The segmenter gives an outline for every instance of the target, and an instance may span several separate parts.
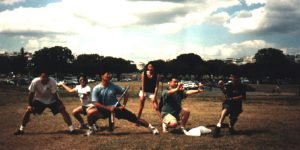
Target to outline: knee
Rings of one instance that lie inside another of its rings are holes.
[[[78,114],[78,111],[74,109],[72,112],[72,115],[75,116]]]
[[[178,123],[176,122],[170,122],[168,125],[168,127],[174,128],[177,127]]]
[[[187,108],[183,108],[184,114],[190,115],[188,114],[190,114],[190,110]]]
[[[87,110],[87,117],[91,117],[95,115],[97,112],[97,110],[95,109],[90,108],[92,109]]]

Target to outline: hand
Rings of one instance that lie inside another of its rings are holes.
[[[183,83],[179,83],[177,87],[177,90],[182,90],[180,91],[184,90],[183,84],[184,85]]]
[[[198,90],[200,91],[204,91],[204,84],[203,84],[200,82],[198,86]]]
[[[223,80],[220,80],[218,83],[218,87],[221,88],[223,88],[225,85]]]
[[[116,107],[112,106],[108,107],[108,109],[110,112],[114,112],[114,111]]]
[[[62,86],[64,83],[64,81],[59,81],[61,82],[57,83],[57,86]]]
[[[34,108],[35,107],[33,107],[29,105],[28,107],[27,105],[27,110],[31,112],[33,112]]]

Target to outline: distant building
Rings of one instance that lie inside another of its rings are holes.
[[[298,55],[295,55],[295,63],[300,63],[300,54],[296,54]]]

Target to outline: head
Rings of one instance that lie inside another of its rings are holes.
[[[112,73],[108,71],[102,71],[100,74],[101,81],[105,82],[109,82],[110,81],[112,77]]]
[[[229,77],[229,81],[230,79],[234,84],[239,82],[239,76],[235,74],[231,74]]]
[[[46,84],[48,83],[49,79],[48,74],[44,72],[40,74],[41,83],[45,85]]]
[[[177,88],[179,82],[177,78],[175,77],[171,77],[169,81],[169,88],[174,89],[172,88]]]
[[[84,75],[80,75],[78,79],[78,83],[82,86],[83,86],[87,85],[88,81],[87,77]]]
[[[152,73],[154,72],[154,66],[150,61],[145,67],[145,71],[148,71]]]

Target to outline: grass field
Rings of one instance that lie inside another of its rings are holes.
[[[176,133],[161,134],[157,136],[152,135],[147,128],[139,127],[126,121],[120,120],[116,120],[116,128],[112,134],[105,130],[98,133],[94,136],[87,137],[83,136],[85,130],[79,131],[81,134],[73,135],[67,135],[67,127],[59,113],[55,118],[47,108],[41,116],[32,116],[30,121],[26,128],[24,136],[14,136],[13,133],[18,129],[27,104],[27,87],[18,87],[0,86],[0,149],[6,150],[11,149],[106,149],[252,149],[299,149],[298,141],[300,141],[300,97],[296,95],[297,89],[295,85],[282,86],[282,93],[269,93],[274,85],[254,85],[258,91],[247,94],[247,100],[244,104],[244,111],[240,116],[236,128],[238,131],[238,135],[229,135],[227,128],[222,130],[222,137],[214,139],[211,134],[203,135],[200,137],[191,137]],[[187,98],[184,103],[184,107],[189,107],[191,111],[191,115],[187,127],[190,128],[202,125],[208,126],[210,129],[216,123],[220,115],[222,94],[219,90],[215,89],[205,93]],[[135,113],[138,108],[138,103],[137,92],[139,88],[139,83],[129,82],[118,83],[119,85],[131,85],[130,93],[131,97],[127,107]],[[148,100],[146,104],[142,117],[154,125],[161,131],[161,125]],[[60,89],[60,94],[68,112],[80,104],[76,94],[67,94]],[[98,123],[104,130],[108,123],[108,120],[98,120]],[[72,117],[73,123],[76,127],[79,125],[77,121]]]

